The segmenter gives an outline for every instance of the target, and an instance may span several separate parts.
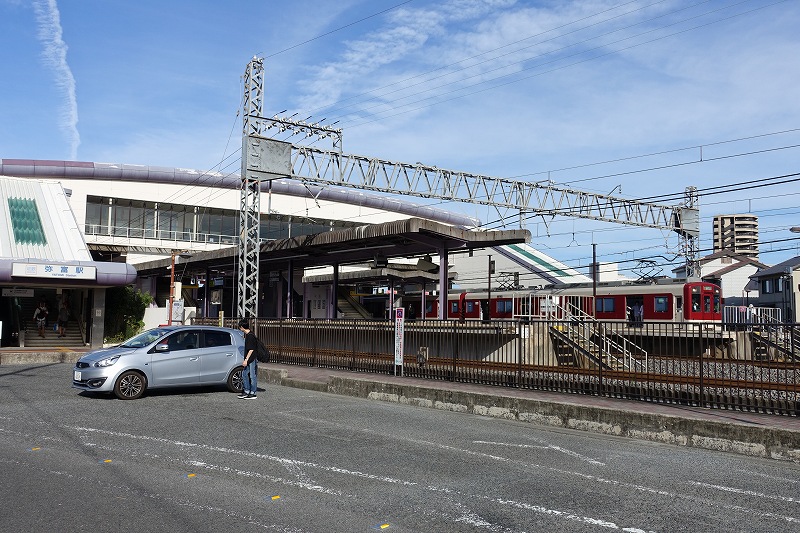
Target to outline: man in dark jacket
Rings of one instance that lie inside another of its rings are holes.
[[[248,321],[243,319],[239,322],[238,326],[245,336],[243,368],[242,374],[243,380],[243,391],[238,397],[241,399],[255,399],[257,391],[257,355],[258,342],[255,334],[251,331],[250,326]]]

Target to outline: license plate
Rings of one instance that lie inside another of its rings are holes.
[[[74,371],[74,380],[76,381],[80,381],[81,379],[81,372],[79,371]]]

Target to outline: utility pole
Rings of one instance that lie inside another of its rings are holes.
[[[597,278],[600,274],[600,268],[597,263],[597,243],[592,242],[592,317],[597,318]]]
[[[242,113],[243,141],[241,172],[242,181],[240,199],[239,246],[237,277],[237,314],[239,318],[254,318],[258,316],[258,297],[260,246],[260,195],[261,179],[248,171],[247,145],[250,135],[259,135],[261,131],[261,123],[257,118],[262,116],[263,102],[263,59],[254,57],[248,64],[244,77],[244,93]]]
[[[491,282],[492,276],[495,272],[495,263],[492,259],[492,255],[490,253],[488,256],[488,289],[487,308],[487,312],[484,318],[485,321],[490,321],[491,315],[491,309],[492,305],[491,300]]]
[[[238,299],[237,310],[239,317],[258,317],[258,297],[260,246],[260,194],[262,183],[285,177],[297,179],[293,172],[291,158],[292,143],[264,137],[266,131],[276,134],[302,135],[306,139],[312,137],[332,139],[333,151],[329,152],[337,168],[341,168],[342,150],[342,129],[318,123],[312,123],[276,115],[270,118],[263,115],[263,58],[254,57],[247,66],[244,79],[242,156],[241,175],[242,183],[240,204],[239,245],[239,264],[237,282]],[[337,175],[341,180],[341,171],[337,171]],[[268,205],[268,217],[272,206]],[[293,296],[288,293],[287,300]]]
[[[687,279],[697,279],[701,275],[698,244],[699,238],[699,222],[698,193],[696,187],[690,186],[685,189],[684,194],[684,201],[681,207],[677,208],[673,214],[673,223],[674,229],[680,236],[682,240],[682,255],[684,255],[686,263],[686,275]]]
[[[551,183],[532,183],[443,169],[418,163],[412,164],[342,153],[342,130],[321,124],[325,119],[312,123],[275,116],[263,117],[263,58],[253,58],[246,69],[243,114],[242,181],[238,283],[238,312],[240,316],[257,316],[260,243],[259,232],[260,187],[262,182],[283,177],[314,185],[344,187],[411,196],[492,206],[500,213],[503,208],[519,210],[521,219],[523,212],[540,214],[544,223],[556,215],[670,230],[680,234],[682,253],[686,258],[688,277],[699,276],[698,252],[699,222],[698,196],[696,187],[687,187],[684,202],[679,206],[668,206],[559,187]],[[330,137],[334,142],[331,150],[293,144],[263,137],[273,127],[273,133],[323,138]]]
[[[175,285],[175,261],[176,251],[172,249],[171,256],[170,281],[170,293],[168,309],[168,320],[167,324],[172,326],[173,316],[173,312]]]

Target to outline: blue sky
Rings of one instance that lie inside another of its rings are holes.
[[[551,182],[571,188],[677,204],[688,185],[701,189],[701,251],[710,249],[711,219],[715,214],[751,212],[760,216],[762,262],[773,264],[800,253],[789,227],[800,225],[797,176],[777,186],[764,179],[800,172],[800,107],[797,96],[800,78],[800,5],[799,1],[592,1],[456,0],[218,1],[0,0],[0,158],[63,159],[237,171],[241,126],[238,121],[244,68],[252,56],[265,57],[265,111],[334,122],[344,130],[344,152],[501,177]],[[524,222],[538,248],[576,267],[588,264],[594,242],[602,261],[622,261],[621,269],[636,267],[635,259],[653,257],[661,264],[677,252],[677,237],[660,231],[560,217],[547,223],[535,217]],[[438,206],[474,215],[496,229],[497,211],[453,202]]]

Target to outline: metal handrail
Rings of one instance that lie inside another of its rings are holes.
[[[611,348],[614,348],[623,353],[623,368],[627,369],[631,369],[635,366],[646,368],[648,354],[646,350],[631,341],[625,337],[621,337],[623,341],[622,345],[607,335],[601,323],[593,316],[587,313],[573,303],[568,301],[567,307],[563,309],[568,320],[573,316],[577,316],[582,323],[590,322],[595,325],[592,329],[594,333],[600,336],[607,348],[601,348],[607,359],[614,359],[619,361],[619,357],[611,353]],[[628,345],[636,349],[638,353],[643,354],[645,360],[643,364],[633,356],[633,350],[628,349]]]

